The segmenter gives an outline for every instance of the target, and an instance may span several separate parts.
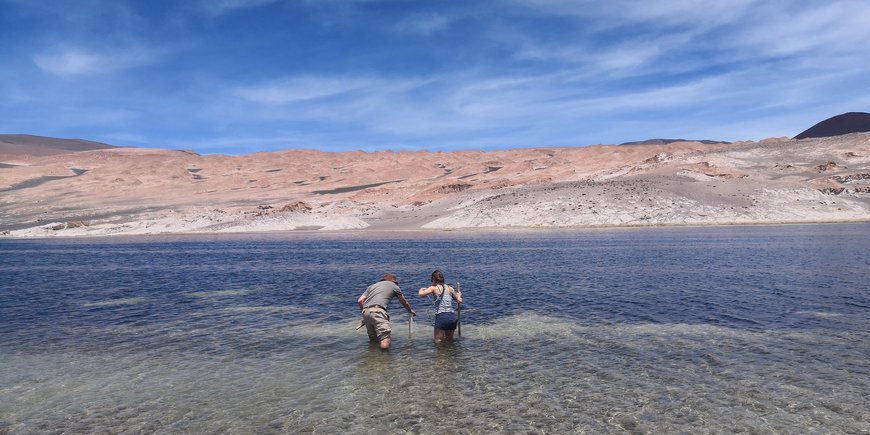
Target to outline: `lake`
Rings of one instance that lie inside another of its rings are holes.
[[[243,235],[0,240],[0,433],[86,432],[305,433],[483,433],[502,432],[675,433],[722,432],[851,433],[870,432],[870,273],[867,258],[870,224],[609,229],[513,232],[303,233]],[[397,300],[392,303],[393,348],[386,353],[369,345],[364,329],[355,330],[360,316],[355,299],[386,272],[394,272],[418,314],[410,334],[407,316]],[[436,267],[463,290],[462,337],[451,345],[434,346],[431,325],[434,309],[415,294]]]

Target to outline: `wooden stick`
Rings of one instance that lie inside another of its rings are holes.
[[[457,302],[458,307],[457,322],[457,333],[461,338],[461,302]],[[458,281],[457,284],[457,292],[461,292],[461,285]]]

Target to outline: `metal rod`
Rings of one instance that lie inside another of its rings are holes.
[[[457,302],[458,307],[457,320],[457,333],[461,338],[461,306],[462,306],[461,302]],[[457,284],[457,292],[461,292],[461,285],[458,281]]]

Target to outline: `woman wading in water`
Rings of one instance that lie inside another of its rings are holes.
[[[437,308],[434,326],[434,340],[436,344],[446,339],[452,342],[454,332],[457,326],[457,317],[453,305],[453,301],[462,304],[462,293],[445,284],[444,274],[439,270],[435,270],[431,276],[432,286],[421,288],[417,294],[421,297],[425,297],[431,294],[435,295],[435,303]]]

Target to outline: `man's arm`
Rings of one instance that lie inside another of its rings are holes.
[[[366,299],[366,293],[364,292],[358,299],[357,303],[358,303],[360,310],[363,310],[364,306],[364,303]]]
[[[416,312],[412,308],[407,300],[404,296],[403,294],[398,294],[399,301],[412,316],[416,316]]]

